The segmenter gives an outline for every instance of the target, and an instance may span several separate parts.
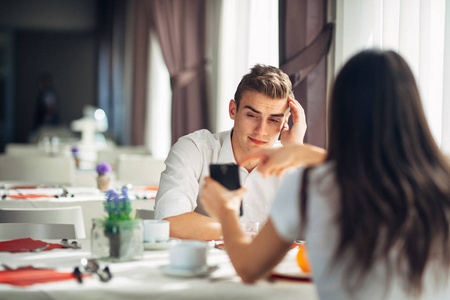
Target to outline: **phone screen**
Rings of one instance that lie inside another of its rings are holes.
[[[230,190],[235,190],[240,188],[239,170],[239,166],[235,164],[210,164],[210,176],[214,179],[220,183],[225,187]],[[242,201],[241,200],[240,213],[241,217],[243,213]]]

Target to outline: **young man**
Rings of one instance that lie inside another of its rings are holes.
[[[221,235],[221,225],[205,213],[199,201],[201,188],[204,184],[204,177],[209,175],[209,165],[213,163],[218,164],[239,163],[245,155],[267,148],[273,147],[280,137],[281,144],[302,143],[306,128],[306,123],[303,109],[297,101],[293,99],[292,87],[289,77],[279,69],[271,66],[255,65],[248,74],[243,77],[237,89],[234,99],[229,102],[229,114],[234,123],[233,130],[214,134],[206,130],[200,130],[180,138],[172,148],[166,160],[166,170],[162,173],[155,206],[157,219],[164,219],[170,221],[170,236],[179,238],[204,240],[219,239]],[[244,214],[241,218],[242,222],[249,223],[265,222],[271,202],[280,183],[280,178],[276,177],[265,178],[255,170],[256,162],[249,161],[240,170],[241,183],[248,191],[243,198],[243,208]],[[289,128],[287,121],[291,112],[293,117],[293,127]]]

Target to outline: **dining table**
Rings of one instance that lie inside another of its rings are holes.
[[[319,300],[314,282],[308,277],[283,277],[283,270],[273,271],[272,275],[251,284],[243,283],[236,274],[225,250],[216,246],[217,242],[211,241],[208,248],[207,263],[213,271],[205,275],[199,276],[176,276],[164,273],[164,267],[170,263],[169,249],[145,250],[141,259],[123,262],[116,262],[105,260],[98,260],[99,266],[104,271],[107,267],[111,277],[109,281],[102,280],[95,274],[91,274],[86,277],[82,277],[81,283],[74,277],[66,280],[19,286],[0,282],[0,299],[28,299],[33,300],[56,299],[106,299],[110,300],[121,299],[225,299],[294,299]],[[0,252],[0,273],[7,268],[14,269],[26,266],[56,270],[63,273],[70,273],[77,269],[82,271],[82,260],[92,257],[90,249],[90,239],[77,240],[80,249],[68,248],[59,248],[37,252],[20,252],[16,253]],[[289,276],[289,269],[295,267],[295,249],[292,249],[285,258],[274,270],[285,264]],[[55,243],[61,242],[54,240],[44,242]]]
[[[95,187],[58,187],[41,185],[19,184],[4,184],[3,189],[0,183],[0,208],[50,208],[63,207],[80,206],[82,210],[85,229],[87,238],[89,238],[93,219],[99,218],[103,218],[106,214],[104,210],[105,193],[99,190]],[[130,189],[128,193],[133,211],[137,209],[149,210],[154,211],[155,198],[158,187],[135,186]]]

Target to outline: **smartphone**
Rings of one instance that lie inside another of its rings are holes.
[[[236,164],[210,164],[210,176],[214,179],[220,183],[225,187],[230,190],[235,190],[241,187],[240,183],[239,174],[239,166]],[[240,216],[244,215],[243,214],[243,208],[241,200],[240,211]]]

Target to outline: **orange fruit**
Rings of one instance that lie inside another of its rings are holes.
[[[311,266],[309,261],[305,244],[300,244],[298,247],[298,249],[297,258],[296,258],[298,266],[300,267],[302,271],[306,273],[310,273],[311,271]]]

